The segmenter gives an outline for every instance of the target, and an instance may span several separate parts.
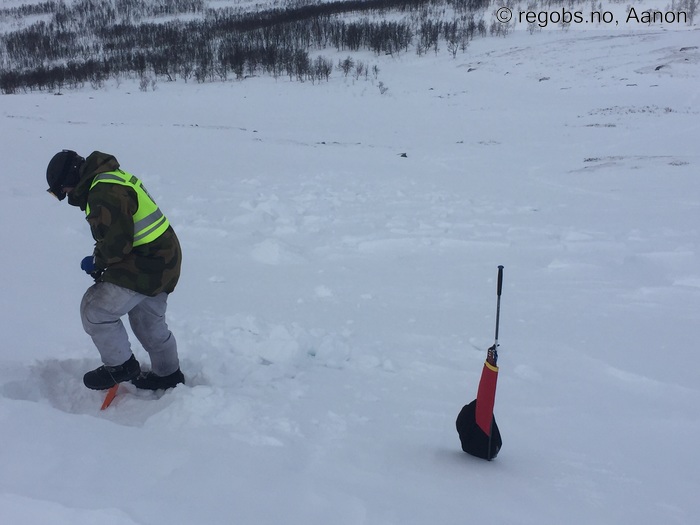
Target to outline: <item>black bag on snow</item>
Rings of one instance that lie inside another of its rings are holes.
[[[502,440],[494,415],[492,426],[492,433],[490,447],[489,451],[489,436],[477,425],[475,415],[476,399],[463,407],[458,416],[456,422],[456,426],[460,439],[463,451],[477,457],[489,460],[496,457],[502,445]]]

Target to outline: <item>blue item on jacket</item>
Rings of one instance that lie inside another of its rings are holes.
[[[83,258],[80,266],[82,270],[91,275],[96,269],[95,264],[95,260],[94,255],[90,255]]]

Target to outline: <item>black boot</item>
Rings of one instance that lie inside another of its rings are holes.
[[[115,366],[108,366],[104,365],[85,374],[83,379],[86,387],[95,390],[104,390],[110,388],[118,383],[131,380],[137,377],[140,373],[140,366],[133,353],[129,360],[121,365]]]
[[[141,374],[130,382],[139,389],[154,390],[167,389],[172,388],[180,384],[184,384],[185,382],[184,376],[179,368],[173,373],[166,376],[159,376],[151,371]]]

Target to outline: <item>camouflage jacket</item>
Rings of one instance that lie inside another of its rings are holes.
[[[89,206],[90,212],[87,219],[96,242],[94,251],[96,268],[104,271],[100,279],[150,296],[155,296],[162,292],[170,293],[174,290],[179,278],[181,263],[181,250],[177,236],[171,226],[153,242],[133,248],[134,227],[133,216],[138,207],[137,194],[132,188],[116,184],[102,183],[91,186],[96,175],[119,169],[119,164],[114,156],[96,151],[87,157],[80,171],[80,181],[69,196],[69,203],[85,211]]]

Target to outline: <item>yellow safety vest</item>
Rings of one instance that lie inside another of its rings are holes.
[[[134,230],[133,246],[135,247],[152,242],[162,235],[169,228],[169,222],[143,186],[141,181],[131,174],[120,170],[98,174],[95,178],[90,188],[91,190],[97,183],[106,183],[117,184],[132,188],[137,195],[138,207],[133,216]],[[89,204],[86,209],[86,214],[90,214]]]

